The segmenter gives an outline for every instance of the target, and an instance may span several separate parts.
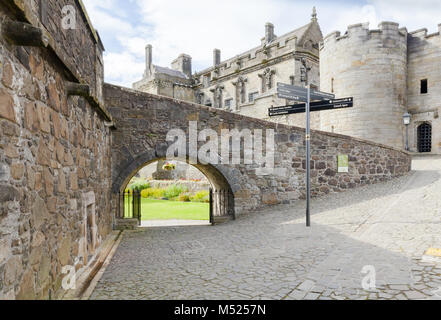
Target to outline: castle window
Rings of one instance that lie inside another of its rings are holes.
[[[334,93],[334,78],[332,78],[331,81],[331,93]]]
[[[249,96],[249,102],[254,102],[258,95],[258,92],[252,92],[254,93],[250,93]]]
[[[230,99],[226,99],[225,102],[225,106],[226,108],[230,108],[232,104],[233,99],[231,97]]]
[[[422,94],[427,94],[428,92],[428,81],[427,79],[423,79],[422,81],[421,79],[420,92]]]

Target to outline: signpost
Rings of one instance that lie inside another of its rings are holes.
[[[291,85],[281,83],[277,83],[277,89],[278,97],[280,98],[297,101],[303,102],[307,102],[308,97],[307,96],[307,88]],[[329,93],[322,92],[320,91],[310,90],[310,101],[321,100],[327,100],[334,99],[336,95]]]
[[[353,107],[353,98],[335,99],[335,94],[311,90],[309,85],[305,88],[281,83],[277,83],[277,93],[279,98],[281,98],[305,103],[286,106],[269,108],[269,116],[274,116],[306,112],[306,131],[305,135],[306,149],[306,226],[310,228],[310,196],[311,192],[310,183],[310,157],[311,159],[310,144],[311,139],[310,130],[310,111],[318,111]],[[339,155],[338,160],[340,171],[340,163],[342,170],[345,170],[348,166],[347,155]]]
[[[322,101],[312,102],[310,104],[310,112],[318,111],[338,109],[347,108],[353,107],[353,100],[352,96],[347,98],[335,99]],[[286,106],[276,107],[269,108],[269,116],[275,116],[291,114],[302,113],[306,112],[306,103],[295,104]]]
[[[308,84],[307,88],[307,92],[306,113],[306,132],[305,136],[306,144],[306,191],[307,194],[306,199],[306,226],[310,228],[310,139],[310,101],[311,97],[310,93],[310,87]]]

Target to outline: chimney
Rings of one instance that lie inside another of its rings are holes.
[[[213,65],[216,66],[220,64],[221,60],[221,51],[218,49],[214,49],[213,52]]]
[[[180,54],[179,57],[172,62],[172,69],[179,71],[180,71],[185,74],[188,78],[191,78],[192,72],[192,57],[186,54]]]
[[[265,42],[267,43],[271,42],[274,38],[274,26],[273,24],[268,22],[268,23],[265,24]]]
[[[152,45],[148,44],[145,48],[146,68],[145,73],[146,75],[150,74],[152,63]]]

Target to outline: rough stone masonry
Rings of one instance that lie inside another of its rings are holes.
[[[188,120],[198,120],[200,128],[249,128],[274,129],[276,134],[276,165],[288,169],[288,176],[257,176],[254,168],[243,165],[202,167],[213,185],[232,191],[231,208],[235,214],[281,203],[289,203],[301,198],[304,191],[304,134],[302,129],[268,122],[202,106],[137,92],[106,84],[103,91],[102,45],[98,35],[91,25],[80,1],[56,0],[38,1],[6,0],[0,3],[0,20],[2,32],[0,36],[0,299],[52,299],[64,296],[62,268],[71,266],[80,273],[93,261],[104,240],[112,230],[114,218],[118,213],[116,194],[124,184],[142,165],[164,157],[165,135],[171,127],[187,130]],[[410,168],[410,156],[405,152],[373,143],[340,135],[313,131],[312,140],[313,195],[319,195],[385,180],[405,174]],[[41,39],[32,38],[31,43],[19,43],[16,38],[5,36],[4,32],[11,24],[40,35]],[[77,26],[74,30],[61,28],[62,8],[66,5],[74,5]],[[336,171],[336,156],[340,153],[349,154],[349,173],[339,175]]]

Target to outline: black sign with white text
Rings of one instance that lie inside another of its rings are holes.
[[[335,99],[322,101],[312,102],[310,104],[310,112],[317,111],[329,110],[347,108],[353,107],[353,100],[352,96],[347,98]],[[300,104],[296,104],[287,106],[275,107],[269,108],[269,116],[275,116],[291,114],[302,113],[306,112],[306,106],[305,102]]]

